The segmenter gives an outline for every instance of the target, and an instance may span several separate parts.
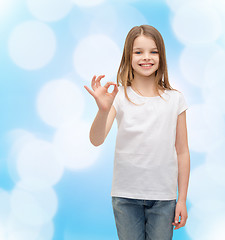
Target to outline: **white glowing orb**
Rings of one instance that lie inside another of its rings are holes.
[[[114,33],[117,29],[118,20],[117,17],[117,9],[112,5],[104,5],[100,6],[94,11],[92,21],[91,19],[90,26],[90,34],[94,34],[98,33],[99,34],[103,33],[107,35],[110,34],[110,35]]]
[[[70,30],[75,38],[79,41],[83,38],[87,36],[87,28],[90,35],[91,34],[104,34],[110,36],[114,36],[115,32],[118,30],[117,26],[118,22],[117,15],[117,10],[115,6],[113,5],[105,5],[105,4],[99,6],[95,8],[95,12],[90,8],[86,8],[81,10],[77,8],[76,7],[70,15],[69,22]]]
[[[56,47],[56,39],[54,34],[50,27],[43,23],[35,21],[28,21],[22,23],[16,27],[13,31],[10,36],[9,43],[9,52],[12,59],[16,64],[22,68],[29,70],[39,69],[41,68],[50,62],[54,55]]]
[[[36,188],[40,189],[53,186],[61,179],[64,170],[63,166],[59,160],[57,150],[51,143],[44,141],[36,139],[36,140],[31,141],[23,146],[20,150],[18,154],[17,165],[18,173],[23,184],[25,186],[32,188]]]
[[[210,206],[217,208],[218,201],[216,200],[211,200],[212,201],[208,202],[207,201],[208,205],[204,205],[206,208],[202,212],[199,208],[199,207],[194,205],[189,211],[189,215],[186,226],[185,227],[187,232],[191,239],[206,240],[219,239],[223,239],[225,232],[224,226],[225,224],[224,214],[225,214],[224,208],[218,209],[218,211],[210,212],[209,211]]]
[[[209,174],[207,164],[209,163],[204,163],[206,164],[203,164],[191,171],[189,183],[188,198],[191,203],[195,204],[198,202],[203,202],[206,200],[205,199],[214,201],[216,195],[216,199],[221,201],[225,201],[225,192],[220,189],[224,187],[224,184],[217,184],[211,176],[213,175]],[[213,212],[213,210],[208,210],[208,213],[204,213],[207,214],[211,211]],[[214,175],[216,175],[216,172],[214,172]]]
[[[75,50],[74,55],[74,66],[78,74],[84,79],[91,82],[93,75],[99,75],[103,74],[106,75],[106,78],[109,79],[116,75],[118,69],[121,56],[120,49],[113,40],[108,37],[104,35],[98,34],[100,35],[92,35],[80,41]]]
[[[13,1],[14,0],[0,0],[0,19],[4,17],[10,13],[10,11],[9,11],[12,5]]]
[[[225,80],[224,82],[225,76],[225,72],[221,70],[224,68],[225,50],[225,49],[215,49],[214,55],[207,59],[207,64],[205,70],[205,85],[209,86],[212,88],[219,88],[217,87],[224,88],[225,86]]]
[[[204,83],[202,87],[202,92],[203,98],[207,104],[215,105],[214,106],[214,107],[219,109],[222,115],[225,113],[224,103],[225,105],[225,97],[224,93],[225,81],[224,82],[225,76],[225,72],[222,70],[224,67],[225,50],[221,49],[223,50],[216,51],[215,53],[207,62],[204,74]]]
[[[73,3],[81,7],[90,7],[101,4],[106,0],[81,0],[83,1],[79,0],[72,0]]]
[[[89,167],[93,165],[98,159],[100,155],[101,151],[101,146],[97,147],[93,146],[90,142],[89,137],[89,133],[91,125],[84,122],[79,123],[71,121],[60,127],[57,131],[54,138],[54,143],[60,154],[61,160],[65,166],[70,169],[77,170]]]
[[[119,4],[120,7],[116,9],[117,19],[116,18],[116,23],[117,23],[115,31],[113,35],[113,37],[117,42],[121,43],[122,48],[124,44],[125,43],[125,39],[129,31],[135,26],[139,26],[145,24],[149,24],[149,22],[145,17],[141,11],[139,11],[137,7],[132,6],[132,4]]]
[[[166,0],[167,5],[171,8],[171,10],[175,12],[186,3],[186,1],[178,0]],[[188,2],[192,2],[191,1],[195,3],[195,4],[198,3],[210,4],[213,1],[211,0],[191,0]]]
[[[53,236],[54,232],[54,227],[52,221],[40,226],[34,226],[28,225],[20,221],[17,217],[12,214],[11,214],[8,221],[5,224],[5,233],[8,237],[7,240],[51,240]]]
[[[21,129],[13,129],[7,134],[9,142],[10,142],[11,146],[11,147],[7,161],[8,168],[8,172],[11,178],[14,182],[17,182],[20,178],[18,174],[17,163],[18,154],[21,149],[27,144],[35,140],[36,139],[34,135],[31,133],[25,130]]]
[[[6,238],[7,235],[4,224],[0,222],[0,239],[3,240],[8,240],[7,236]]]
[[[204,74],[210,65],[214,64],[213,60],[212,62],[212,57],[214,56],[215,52],[218,52],[221,48],[219,45],[215,44],[209,44],[209,45],[186,46],[183,50],[180,57],[180,66],[183,76],[192,84],[196,86],[201,87],[206,84],[205,83],[205,76]],[[213,71],[214,76],[221,74],[214,71]],[[211,65],[210,68],[211,70]]]
[[[13,190],[11,194],[11,206],[12,214],[20,221],[24,224],[32,226],[40,226],[46,224],[52,220],[56,213],[58,206],[58,202],[57,197],[53,189],[49,188],[38,191],[34,191],[30,189],[28,190],[23,188],[18,184]]]
[[[199,3],[192,2],[184,4],[181,8],[176,11],[174,18],[172,22],[172,26],[175,34],[180,41],[185,44],[204,44],[213,42],[218,39],[221,34],[222,30],[222,26],[221,21],[217,13],[213,7],[204,3]]]
[[[224,135],[225,129],[223,115],[221,115],[220,109],[215,108],[215,106],[207,104],[195,104],[197,105],[192,105],[187,116],[187,120],[189,125],[189,144],[191,149],[197,152],[205,152],[210,151],[210,149],[217,145],[220,141],[224,139]]]
[[[213,179],[213,180],[216,184],[221,186],[221,187],[225,188],[225,164],[221,165],[218,165],[213,162],[213,160],[212,158],[210,163],[209,161],[206,165],[206,170],[210,178]]]
[[[37,0],[39,1],[33,0],[27,0],[28,7],[33,16],[43,21],[55,21],[59,20],[63,18],[68,14],[71,9],[72,5],[71,0]]]
[[[71,81],[64,79],[56,80],[46,83],[39,93],[37,100],[37,108],[39,115],[44,122],[54,127],[58,127],[71,119],[80,119],[82,114],[84,110],[84,97],[80,89],[76,85],[76,84]]]
[[[44,225],[42,225],[42,227],[37,238],[35,239],[38,240],[52,240],[54,235],[54,225],[52,221]]]
[[[4,190],[2,189],[0,189],[0,224],[5,222],[7,219],[10,213],[11,208],[10,207],[10,194]],[[0,232],[1,234],[1,229]]]

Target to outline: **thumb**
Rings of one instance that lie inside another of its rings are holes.
[[[180,213],[176,212],[175,217],[175,223],[177,224],[179,221],[179,214]]]

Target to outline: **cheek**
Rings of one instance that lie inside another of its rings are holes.
[[[131,62],[132,68],[135,66],[136,61],[135,57],[133,57]]]

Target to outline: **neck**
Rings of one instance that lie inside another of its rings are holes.
[[[153,73],[152,75],[147,77],[143,76],[139,76],[135,75],[133,80],[132,83],[132,87],[133,87],[140,91],[144,93],[150,94],[154,94],[156,93],[155,82],[154,83],[155,79],[155,75]]]

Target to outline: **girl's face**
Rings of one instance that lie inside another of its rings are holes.
[[[147,77],[153,74],[158,69],[159,65],[159,55],[158,50],[154,41],[152,38],[142,35],[140,35],[135,39],[133,44],[132,61],[132,65],[134,76],[138,76]]]

